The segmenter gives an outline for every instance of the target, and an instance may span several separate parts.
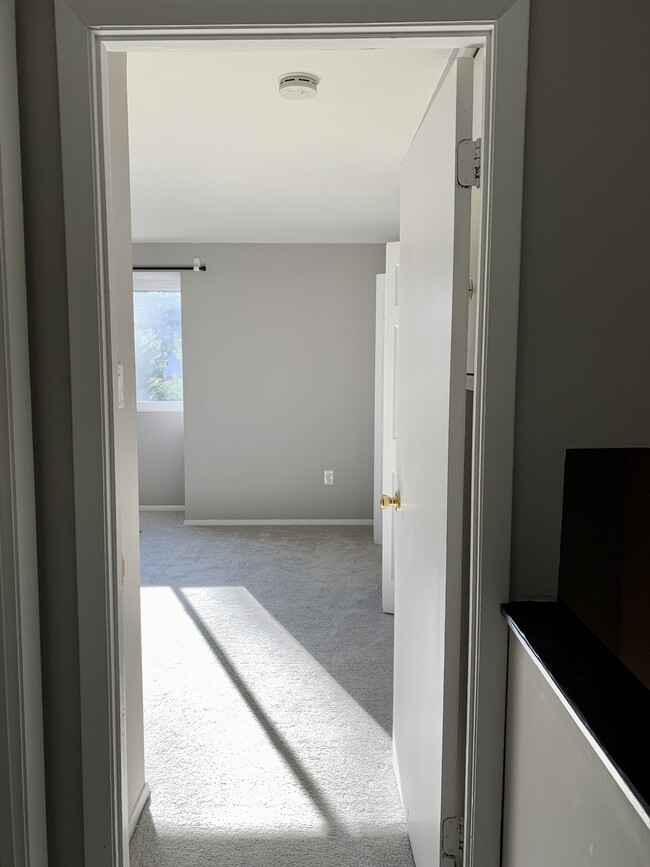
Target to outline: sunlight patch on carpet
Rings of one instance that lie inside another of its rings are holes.
[[[146,752],[146,776],[152,791],[150,814],[158,833],[182,833],[183,827],[228,838],[363,836],[378,831],[404,833],[395,820],[400,811],[390,765],[390,737],[335,680],[243,587],[182,588],[144,587],[142,593]]]

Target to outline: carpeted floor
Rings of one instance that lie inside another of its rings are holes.
[[[153,794],[131,842],[131,867],[410,867],[413,863],[391,765],[392,618],[381,611],[380,549],[372,543],[371,528],[323,527],[185,528],[180,513],[141,514],[143,655],[145,702],[146,777]]]

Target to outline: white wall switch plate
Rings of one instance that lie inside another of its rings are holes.
[[[118,363],[117,368],[117,395],[118,409],[121,409],[125,407],[124,382],[123,365],[120,363]]]
[[[334,470],[324,470],[324,477],[323,484],[327,486],[332,486],[334,483]]]

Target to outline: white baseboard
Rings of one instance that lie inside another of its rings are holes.
[[[145,782],[133,808],[129,816],[129,839],[131,838],[139,821],[143,811],[150,797],[150,786]]]
[[[294,519],[185,519],[184,526],[292,526],[296,525],[305,526],[369,526],[373,525],[373,519],[302,519],[296,518]]]
[[[185,505],[140,505],[139,508],[140,511],[185,511]]]

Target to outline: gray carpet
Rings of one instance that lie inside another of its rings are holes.
[[[392,618],[381,613],[380,549],[372,543],[371,528],[323,527],[184,528],[181,513],[141,513],[143,655],[145,706],[146,777],[153,794],[131,842],[131,867],[381,867],[406,867],[413,863],[391,765]]]

